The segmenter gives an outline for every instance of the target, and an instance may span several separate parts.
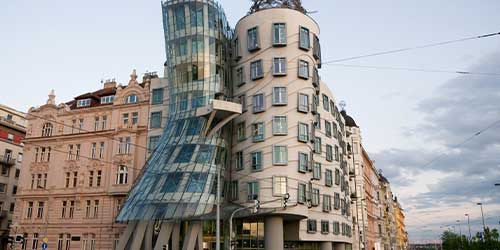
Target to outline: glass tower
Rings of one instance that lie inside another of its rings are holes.
[[[217,117],[211,119],[196,111],[211,105],[214,100],[225,100],[231,95],[230,78],[231,73],[230,62],[230,46],[233,32],[228,24],[223,10],[219,4],[212,0],[169,0],[162,2],[163,18],[166,46],[168,85],[170,97],[167,126],[157,147],[152,154],[130,193],[117,219],[119,221],[192,219],[212,212],[216,199],[216,179],[218,168],[223,174],[229,162],[231,133],[229,129],[222,129],[209,137],[205,135],[219,121]]]

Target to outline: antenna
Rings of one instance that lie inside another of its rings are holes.
[[[345,111],[345,107],[348,105],[346,103],[343,99],[341,102],[340,100],[339,106],[341,107],[342,111]]]

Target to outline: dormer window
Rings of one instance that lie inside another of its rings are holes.
[[[129,95],[131,96],[127,96],[125,102],[125,104],[130,104],[139,102],[138,101],[138,97],[135,95]]]
[[[53,125],[50,123],[46,123],[43,125],[42,132],[42,137],[48,137],[52,136],[53,129]]]
[[[111,96],[107,96],[101,97],[101,104],[108,104],[113,103],[114,99],[114,95],[109,95]]]
[[[86,107],[90,106],[91,102],[91,100],[89,99],[80,99],[82,100],[77,100],[77,107]]]

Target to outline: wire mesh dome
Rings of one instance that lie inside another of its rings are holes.
[[[275,8],[288,8],[293,9],[299,11],[303,13],[307,13],[306,9],[302,6],[302,4],[301,0],[252,0],[253,3],[249,12],[250,14],[264,9]]]

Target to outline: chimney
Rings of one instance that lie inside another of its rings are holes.
[[[116,80],[114,79],[110,80],[108,80],[104,83],[103,87],[105,88],[103,89],[114,88],[115,88],[117,84],[116,85]]]

